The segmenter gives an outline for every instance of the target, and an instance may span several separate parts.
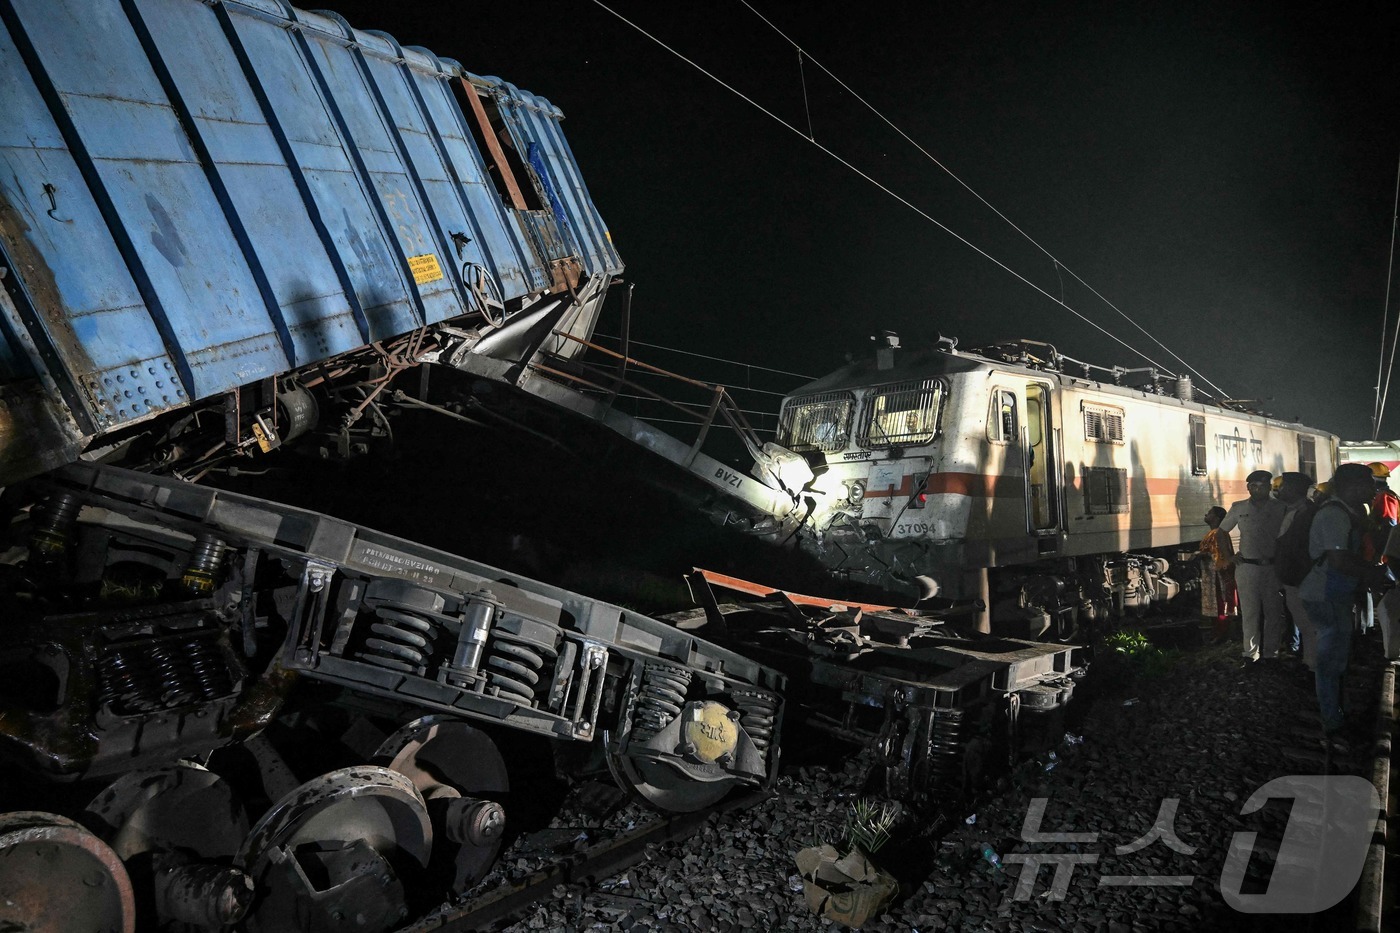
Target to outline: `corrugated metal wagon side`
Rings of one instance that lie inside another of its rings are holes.
[[[7,115],[0,123],[0,264],[5,270],[0,308],[0,483],[71,460],[85,443],[122,427],[433,324],[473,314],[490,330],[537,296],[576,288],[582,278],[615,274],[622,266],[558,128],[558,109],[497,79],[480,79],[422,49],[406,49],[384,34],[356,31],[334,14],[305,13],[275,0],[207,3],[185,0],[0,0],[0,89]]]

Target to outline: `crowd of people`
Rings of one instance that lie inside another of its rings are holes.
[[[1358,724],[1347,722],[1343,707],[1342,681],[1346,671],[1353,632],[1375,625],[1376,598],[1395,584],[1387,564],[1391,533],[1400,518],[1400,497],[1388,487],[1389,469],[1383,464],[1343,463],[1328,482],[1313,485],[1313,478],[1301,472],[1286,472],[1276,477],[1263,469],[1246,477],[1247,497],[1225,508],[1213,507],[1204,516],[1209,529],[1198,550],[1202,563],[1202,613],[1215,621],[1215,638],[1223,641],[1236,618],[1240,626],[1243,667],[1250,671],[1298,664],[1315,686],[1326,747],[1344,752],[1349,738],[1362,734]],[[1230,532],[1237,532],[1238,548],[1231,540]]]

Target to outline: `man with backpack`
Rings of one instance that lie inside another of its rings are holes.
[[[1277,499],[1287,509],[1282,522],[1275,554],[1275,568],[1282,587],[1288,612],[1296,629],[1301,646],[1303,664],[1309,672],[1315,671],[1316,663],[1316,631],[1309,620],[1299,592],[1299,587],[1312,565],[1309,549],[1309,535],[1317,506],[1308,499],[1307,493],[1312,484],[1312,478],[1302,472],[1285,472],[1278,478]]]
[[[1347,666],[1356,594],[1374,573],[1375,565],[1363,557],[1363,539],[1367,525],[1363,511],[1375,492],[1371,470],[1362,463],[1344,463],[1338,467],[1331,481],[1332,498],[1318,508],[1311,525],[1309,553],[1313,563],[1299,590],[1307,614],[1317,633],[1315,680],[1325,742],[1331,750],[1346,752],[1346,743],[1340,736],[1344,721],[1341,700],[1341,682]]]

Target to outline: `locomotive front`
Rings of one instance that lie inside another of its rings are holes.
[[[814,476],[800,493],[803,544],[835,573],[857,584],[896,585],[928,595],[960,596],[978,584],[966,579],[968,531],[977,526],[973,508],[1007,467],[1004,450],[995,464],[971,444],[962,384],[986,367],[942,353],[922,353],[895,360],[896,345],[882,347],[874,360],[859,361],[796,391],[782,405],[777,443],[806,457]]]

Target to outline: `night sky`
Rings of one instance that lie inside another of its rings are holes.
[[[1286,12],[1275,3],[786,3],[752,0],[753,6],[1087,283],[1228,394],[1353,440],[1369,436],[1381,340],[1400,134],[1400,11],[1392,2]],[[530,0],[503,4],[335,4],[356,27],[381,30],[543,95],[566,112],[565,132],[637,290],[632,334],[643,340],[819,376],[869,347],[870,334],[893,329],[907,346],[926,345],[942,333],[970,346],[1019,336],[1049,341],[1070,357],[1108,365],[1146,365],[1134,355],[588,0]],[[610,0],[608,5],[801,129],[832,150],[989,254],[1174,372],[1180,363],[1038,250],[807,60],[805,105],[796,49],[738,0],[680,4]],[[1380,435],[1400,438],[1399,387],[1389,402]]]

